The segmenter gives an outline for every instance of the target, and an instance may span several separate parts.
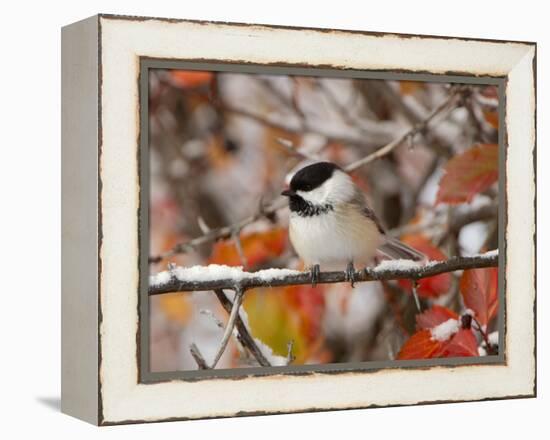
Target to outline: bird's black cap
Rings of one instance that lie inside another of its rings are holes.
[[[307,166],[299,170],[292,178],[290,184],[290,189],[292,192],[301,191],[307,192],[319,187],[327,180],[331,178],[335,170],[341,169],[336,164],[329,162],[319,162]]]

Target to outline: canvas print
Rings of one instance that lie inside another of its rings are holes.
[[[468,358],[472,363],[498,354],[501,348],[498,251],[502,227],[499,214],[499,91],[494,85],[417,81],[166,69],[150,69],[148,79],[148,219],[149,315],[147,319],[149,371],[168,372],[302,366],[387,362],[397,366],[404,360]]]

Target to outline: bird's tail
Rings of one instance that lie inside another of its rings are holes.
[[[394,238],[389,238],[384,244],[379,247],[379,251],[384,255],[392,259],[407,259],[417,261],[421,261],[426,259],[425,255],[400,241]]]

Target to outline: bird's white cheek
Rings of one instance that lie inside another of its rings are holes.
[[[297,191],[297,194],[305,200],[315,205],[322,205],[326,200],[326,191],[324,187],[320,187],[308,192],[301,191]]]

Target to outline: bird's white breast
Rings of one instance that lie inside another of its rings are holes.
[[[326,269],[342,269],[352,260],[356,266],[370,263],[375,254],[377,248],[383,243],[383,238],[374,222],[366,217],[353,206],[345,204],[341,204],[331,211],[318,215],[303,218],[296,213],[291,213],[289,231],[291,241],[297,253],[307,265],[319,264]]]

